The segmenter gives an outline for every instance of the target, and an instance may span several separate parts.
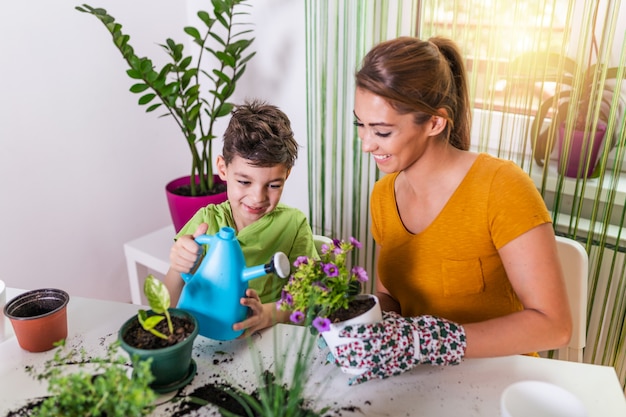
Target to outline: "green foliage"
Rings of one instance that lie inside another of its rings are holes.
[[[168,339],[168,336],[155,329],[156,325],[165,319],[167,320],[169,333],[173,335],[173,326],[170,314],[168,310],[170,306],[170,295],[168,290],[164,283],[150,274],[146,279],[144,283],[144,293],[154,314],[149,317],[145,310],[139,310],[138,315],[138,320],[144,329],[163,339]]]
[[[57,349],[53,358],[45,362],[43,370],[39,373],[33,368],[29,368],[29,373],[38,380],[48,381],[48,391],[50,395],[31,414],[36,417],[62,416],[67,417],[87,417],[91,416],[124,417],[144,416],[152,412],[156,394],[148,386],[154,379],[150,369],[150,361],[141,362],[135,366],[131,376],[125,357],[118,355],[119,342],[115,342],[108,346],[106,355],[100,358],[87,357],[86,352],[73,350],[65,352],[63,345]],[[68,373],[68,367],[77,366],[77,371]]]
[[[146,112],[152,112],[162,107],[166,109],[165,116],[172,116],[185,138],[192,157],[191,178],[190,184],[192,196],[208,194],[213,189],[212,153],[211,140],[215,138],[214,127],[216,119],[229,115],[234,105],[228,101],[236,89],[237,82],[245,72],[247,63],[256,53],[245,53],[255,39],[244,37],[252,31],[234,29],[250,25],[238,20],[249,13],[236,11],[237,6],[244,4],[247,0],[212,0],[213,14],[203,11],[196,13],[205,27],[200,29],[190,26],[183,29],[199,49],[194,62],[194,55],[185,55],[184,45],[169,38],[160,45],[171,61],[157,69],[150,58],[138,56],[129,42],[130,36],[122,32],[122,27],[104,8],[95,8],[86,4],[75,7],[79,11],[90,14],[99,19],[110,33],[114,44],[128,65],[127,75],[137,82],[130,87],[130,92],[140,95],[138,105],[146,106]],[[202,68],[203,59],[208,55],[217,61],[217,66],[210,71]],[[195,177],[199,177],[199,190],[196,184]]]
[[[254,363],[258,377],[258,387],[253,395],[237,390],[224,390],[230,395],[237,400],[246,411],[245,417],[261,416],[266,417],[321,417],[328,411],[328,407],[320,411],[311,410],[308,406],[305,391],[308,379],[308,372],[313,359],[313,350],[315,346],[315,338],[306,332],[302,332],[302,338],[299,344],[290,344],[287,348],[288,352],[279,352],[280,344],[276,339],[276,332],[274,332],[274,372],[263,370],[261,354],[257,352]],[[220,413],[225,417],[241,417],[227,410],[221,409]],[[286,358],[295,356],[295,362],[286,364]],[[288,369],[292,372],[289,377],[286,373]],[[251,344],[251,351],[256,351]]]
[[[285,311],[292,311],[290,318],[292,322],[313,325],[312,329],[322,332],[329,329],[330,321],[328,317],[338,310],[348,308],[349,303],[360,291],[360,285],[368,280],[367,272],[360,266],[349,267],[347,263],[347,256],[355,247],[360,249],[361,245],[355,238],[350,238],[349,242],[336,240],[329,245],[324,245],[319,259],[299,257],[293,265],[297,268],[283,289],[281,298],[278,302],[278,309]]]

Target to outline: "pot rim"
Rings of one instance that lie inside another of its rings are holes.
[[[11,320],[31,320],[46,317],[54,314],[65,308],[69,302],[70,298],[69,294],[63,290],[55,288],[42,288],[40,289],[30,290],[18,295],[9,301],[5,306],[3,310],[5,316]],[[38,299],[37,295],[44,294],[53,296],[57,300],[61,300],[62,304],[50,311],[39,315],[29,316],[16,316],[11,312],[17,307],[32,302]]]

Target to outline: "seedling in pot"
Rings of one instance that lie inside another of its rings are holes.
[[[149,316],[147,310],[138,310],[138,321],[145,330],[160,338],[167,340],[169,337],[156,329],[156,327],[162,320],[166,319],[170,336],[174,333],[172,321],[168,310],[170,306],[170,295],[168,290],[164,283],[150,274],[146,279],[144,283],[144,293],[147,298],[150,307],[154,314]]]

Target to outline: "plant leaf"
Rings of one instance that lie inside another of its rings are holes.
[[[144,293],[148,301],[151,308],[155,313],[162,314],[170,307],[170,295],[168,290],[164,283],[150,274],[146,279],[144,283]]]

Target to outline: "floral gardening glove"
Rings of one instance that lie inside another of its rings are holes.
[[[359,339],[337,347],[336,363],[341,366],[367,368],[366,372],[349,380],[350,385],[358,384],[376,378],[385,378],[405,372],[418,364],[447,365],[459,364],[464,356],[466,345],[466,338],[464,328],[458,324],[432,316],[427,315],[410,318],[405,318],[394,312],[383,312],[383,321],[369,325],[346,326],[339,336]]]

